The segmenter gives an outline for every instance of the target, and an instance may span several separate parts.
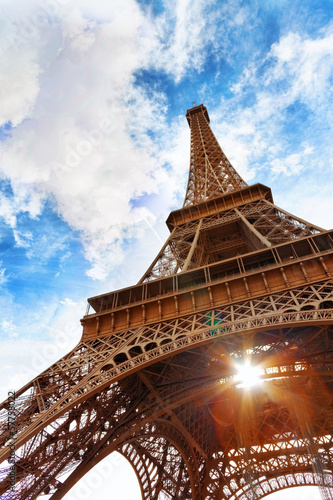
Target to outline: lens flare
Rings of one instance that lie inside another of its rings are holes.
[[[235,379],[237,383],[236,387],[245,388],[250,388],[258,385],[263,382],[262,375],[264,374],[264,370],[261,369],[257,366],[252,366],[250,360],[246,360],[243,364],[237,364],[236,366],[237,372],[235,376]]]

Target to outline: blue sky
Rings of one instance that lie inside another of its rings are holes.
[[[259,182],[271,186],[276,204],[303,218],[327,229],[331,228],[333,176],[332,154],[333,4],[332,0],[164,0],[115,0],[108,2],[101,0],[0,0],[0,190],[0,274],[1,296],[0,340],[1,394],[3,399],[9,390],[17,388],[74,346],[80,338],[80,318],[85,313],[86,297],[137,283],[168,235],[164,222],[170,211],[182,205],[188,175],[190,138],[185,112],[195,102],[207,105],[212,128],[232,164],[249,184]]]

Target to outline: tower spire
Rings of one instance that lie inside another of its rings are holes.
[[[247,187],[246,183],[232,166],[222,150],[209,125],[210,119],[206,107],[202,104],[195,106],[187,111],[186,116],[191,132],[191,151],[188,184],[184,203],[184,207],[206,201],[226,193]]]

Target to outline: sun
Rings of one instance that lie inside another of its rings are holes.
[[[236,387],[243,388],[250,388],[261,384],[263,381],[262,375],[264,374],[264,370],[257,366],[253,366],[250,359],[246,359],[244,363],[240,364],[240,363],[236,364],[236,369],[237,371],[235,375],[235,380],[237,383]]]

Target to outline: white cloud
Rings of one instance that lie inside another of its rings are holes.
[[[215,2],[203,0],[179,0],[176,2],[170,1],[166,3],[168,14],[172,20],[166,18],[161,16],[156,25],[156,30],[160,41],[160,45],[156,54],[155,64],[158,68],[162,68],[173,76],[176,82],[179,82],[186,72],[190,69],[202,70],[202,66],[205,58],[204,53],[206,49],[206,44],[213,39],[214,32],[216,28],[210,21],[209,7]]]
[[[0,123],[3,124],[9,121],[15,126],[22,122],[25,117],[30,114],[32,110],[39,92],[39,79],[40,70],[39,66],[34,60],[34,54],[29,55],[26,51],[18,51],[15,58],[15,62],[13,65],[13,58],[9,51],[6,57],[1,58],[0,70],[1,74],[7,76],[1,80],[0,93]]]
[[[10,338],[14,338],[18,336],[18,334],[16,331],[16,325],[14,325],[12,320],[8,321],[7,320],[3,320],[2,324],[2,328],[4,332],[6,332],[9,336]]]
[[[24,311],[24,317],[21,316],[20,308],[16,308],[15,312],[16,320],[14,325],[12,320],[3,320],[1,325],[2,329],[0,333],[2,337],[0,355],[0,400],[5,399],[8,391],[18,389],[71,350],[78,342],[81,336],[82,329],[79,319],[84,314],[85,302],[77,302],[70,298],[65,298],[60,305],[48,300],[44,306],[40,305],[40,311]],[[24,330],[25,337],[17,336],[17,331]],[[14,306],[7,301],[7,308]],[[22,329],[21,322],[25,323]]]
[[[1,76],[0,95],[0,125],[9,121],[15,126],[22,122],[25,117],[30,115],[32,111],[40,89],[39,84],[39,78],[41,71],[38,60],[38,48],[29,42],[29,38],[28,31],[24,31],[23,26],[27,25],[24,11],[19,15],[11,9],[8,2],[4,2],[1,6],[1,15],[3,22],[0,34],[0,72]],[[18,26],[20,26],[21,32],[19,32]]]
[[[88,275],[95,279],[104,279],[109,270],[121,262],[124,254],[123,240],[133,238],[146,218],[158,220],[161,214],[165,215],[181,189],[183,195],[186,175],[189,137],[184,116],[169,128],[165,119],[167,105],[165,96],[151,88],[146,91],[136,86],[132,75],[142,68],[154,67],[169,73],[177,83],[191,67],[201,71],[207,45],[211,44],[217,27],[213,13],[214,2],[180,0],[176,2],[166,2],[166,11],[155,19],[145,16],[134,0],[116,1],[106,5],[100,0],[92,4],[87,1],[66,2],[58,0],[46,5],[32,0],[27,3],[17,1],[22,7],[19,17],[6,1],[7,28],[6,39],[11,41],[4,57],[4,63],[21,51],[15,63],[15,72],[19,87],[15,91],[20,112],[9,102],[5,119],[19,125],[11,131],[13,136],[0,145],[3,160],[1,168],[3,175],[10,179],[15,201],[4,204],[3,213],[14,228],[17,214],[26,210],[32,218],[41,213],[45,199],[52,199],[61,217],[74,229],[80,231],[86,258],[92,263]],[[132,208],[131,199],[159,192],[158,204],[151,203],[148,209]],[[29,244],[17,231],[15,235],[18,245]],[[34,76],[26,76],[25,61],[34,69]],[[25,78],[29,88],[35,88],[26,97]],[[150,139],[147,132],[154,129],[155,139]],[[242,24],[241,16],[235,22]]]
[[[45,234],[41,235],[37,234],[29,239],[25,238],[19,246],[26,248],[26,255],[28,259],[37,261],[39,266],[47,263],[51,258],[55,256],[60,252],[65,252],[67,245],[67,237],[53,232],[48,233],[47,228]]]
[[[316,183],[316,179],[312,179],[310,184],[307,178],[300,176],[297,182],[293,183],[287,195],[283,192],[275,193],[275,203],[291,213],[298,215],[303,219],[309,222],[327,230],[332,229],[332,184],[329,182],[323,187],[320,177]]]
[[[3,263],[4,262],[0,261],[0,285],[4,285],[8,280],[9,279],[7,275],[6,277],[6,268],[1,267]]]
[[[303,167],[301,163],[301,154],[292,154],[287,157],[283,159],[278,158],[273,160],[271,163],[272,167],[272,172],[276,174],[284,173],[286,175],[298,174],[302,169]]]
[[[248,119],[246,111],[243,115],[240,113],[236,116],[232,116],[228,111],[224,105],[210,114],[212,120],[214,124],[214,132],[224,152],[227,156],[231,163],[244,180],[250,181],[254,174],[254,170],[250,167],[251,163],[255,157],[260,155],[264,147],[263,140],[259,131],[251,120]]]
[[[21,112],[19,117],[15,106],[8,110],[5,120],[11,119],[18,126],[11,131],[12,136],[0,145],[3,159],[1,168],[4,175],[11,180],[15,201],[3,205],[3,213],[14,228],[19,211],[26,211],[34,218],[40,213],[45,199],[52,198],[62,218],[74,229],[81,232],[86,258],[93,263],[88,274],[94,278],[103,279],[112,266],[120,262],[123,255],[122,240],[133,236],[136,226],[149,215],[148,211],[131,207],[131,200],[144,194],[158,192],[159,186],[167,181],[168,176],[162,169],[158,160],[160,145],[149,139],[146,133],[149,128],[162,135],[164,127],[165,97],[152,91],[148,94],[134,86],[133,73],[146,64],[155,42],[151,29],[135,1],[129,0],[123,3],[117,2],[98,12],[108,18],[105,22],[97,23],[84,16],[87,5],[77,2],[63,6],[59,3],[52,21],[48,20],[47,33],[42,27],[35,37],[22,46],[22,53],[15,63],[15,75],[22,88],[15,90]],[[38,62],[39,86],[29,106],[23,107],[26,60],[31,62],[30,51]],[[28,239],[15,232],[17,245],[28,245]],[[13,43],[4,60],[10,60],[18,49]],[[30,21],[35,15],[32,7],[26,15]],[[41,41],[42,35],[46,37],[45,43]]]
[[[221,140],[221,144],[234,165],[245,178],[250,179],[253,172],[249,171],[249,165],[255,165],[259,168],[271,167],[273,174],[293,175],[303,173],[307,169],[307,175],[311,175],[308,154],[312,153],[311,163],[322,172],[330,162],[329,147],[326,152],[321,146],[321,134],[316,122],[322,125],[322,120],[325,115],[325,132],[331,130],[333,125],[331,108],[333,67],[333,24],[329,24],[316,34],[310,35],[290,32],[283,34],[278,42],[274,43],[269,51],[261,56],[255,55],[244,68],[242,76],[230,87],[235,96],[227,101],[222,100],[213,120],[219,123],[214,129]],[[305,133],[301,140],[308,142],[305,147],[294,142],[292,125],[289,120],[299,116],[299,121],[303,120],[303,126],[297,125],[299,134]],[[302,114],[297,115],[297,109],[301,109]],[[327,132],[326,139],[330,140]]]
[[[271,77],[267,79],[267,84],[271,83],[275,80],[283,80],[288,79],[289,83],[287,92],[281,95],[282,103],[285,99],[285,105],[299,99],[315,110],[319,103],[327,103],[326,99],[327,97],[326,90],[330,90],[331,86],[330,80],[333,69],[333,23],[317,38],[307,38],[296,33],[289,33],[272,46],[270,56],[275,58],[276,62]]]
[[[64,298],[66,299],[60,301],[59,300],[60,304],[65,305],[69,307],[72,307],[77,305],[77,303],[71,299],[69,298]]]
[[[331,80],[333,69],[333,24],[331,23],[321,30],[317,36],[312,36],[292,32],[282,35],[279,41],[273,44],[270,51],[261,58],[256,58],[256,62],[250,61],[239,80],[231,86],[231,91],[238,96],[245,95],[251,87],[255,92],[256,102],[248,110],[254,122],[268,122],[273,116],[282,112],[291,104],[298,100],[306,104],[312,111],[320,113],[319,105],[327,106],[329,102],[329,96],[331,92]]]
[[[300,172],[304,169],[304,165],[307,163],[306,156],[312,153],[313,148],[306,146],[303,152],[291,154],[284,158],[278,158],[274,159],[271,163],[272,167],[272,171],[274,174],[278,174],[282,173],[288,176],[301,173]]]
[[[183,117],[169,128],[166,121],[167,99],[151,85],[146,91],[136,86],[133,75],[145,68],[164,69],[177,83],[191,69],[202,71],[207,47],[218,46],[221,53],[226,54],[225,33],[218,29],[214,2],[181,0],[165,2],[165,11],[154,19],[142,12],[134,0],[103,2],[53,0],[48,6],[33,0],[25,3],[17,0],[21,8],[20,18],[5,1],[7,23],[2,55],[6,89],[10,84],[9,60],[16,59],[12,71],[17,75],[14,92],[18,102],[8,99],[4,121],[11,120],[18,125],[11,131],[12,136],[0,145],[3,160],[1,167],[2,174],[11,180],[15,198],[0,200],[0,215],[15,229],[17,214],[26,210],[32,218],[41,213],[45,199],[52,199],[59,214],[72,228],[80,232],[86,258],[92,263],[88,275],[95,279],[104,279],[108,272],[122,261],[124,254],[124,241],[133,238],[146,226],[145,219],[158,221],[185,188],[186,174],[188,167],[189,138],[187,125]],[[246,109],[237,103],[247,85],[258,85],[256,64],[250,62],[241,80],[232,86],[236,94],[234,100],[222,103],[223,114],[210,112],[215,132],[232,163],[245,179],[252,179],[254,172],[250,165],[267,154],[275,172],[295,172],[301,168],[301,158],[286,154],[286,160],[271,160],[284,149],[280,140],[275,140],[277,127],[283,111],[298,98],[308,99],[315,94],[321,100],[332,70],[331,51],[332,33],[328,27],[318,38],[312,39],[289,33],[273,46],[267,59],[270,63],[260,87],[256,88],[257,101]],[[239,29],[251,15],[227,2],[218,12],[220,17],[226,19],[225,32]],[[132,201],[141,196],[159,194],[158,203],[152,198],[146,209],[134,207]],[[16,232],[17,241],[28,246],[29,240]],[[320,87],[315,87],[315,74],[320,78]],[[154,130],[155,139],[149,137],[148,130]],[[279,82],[285,82],[287,88],[279,89]]]
[[[29,231],[27,232],[23,232],[18,230],[14,230],[13,232],[15,241],[17,247],[28,248],[31,246],[31,242],[33,238],[33,234]]]
[[[5,222],[7,224],[13,229],[16,225],[16,218],[15,211],[16,213],[15,205],[14,201],[10,199],[5,196],[2,196],[0,200],[0,216]]]

